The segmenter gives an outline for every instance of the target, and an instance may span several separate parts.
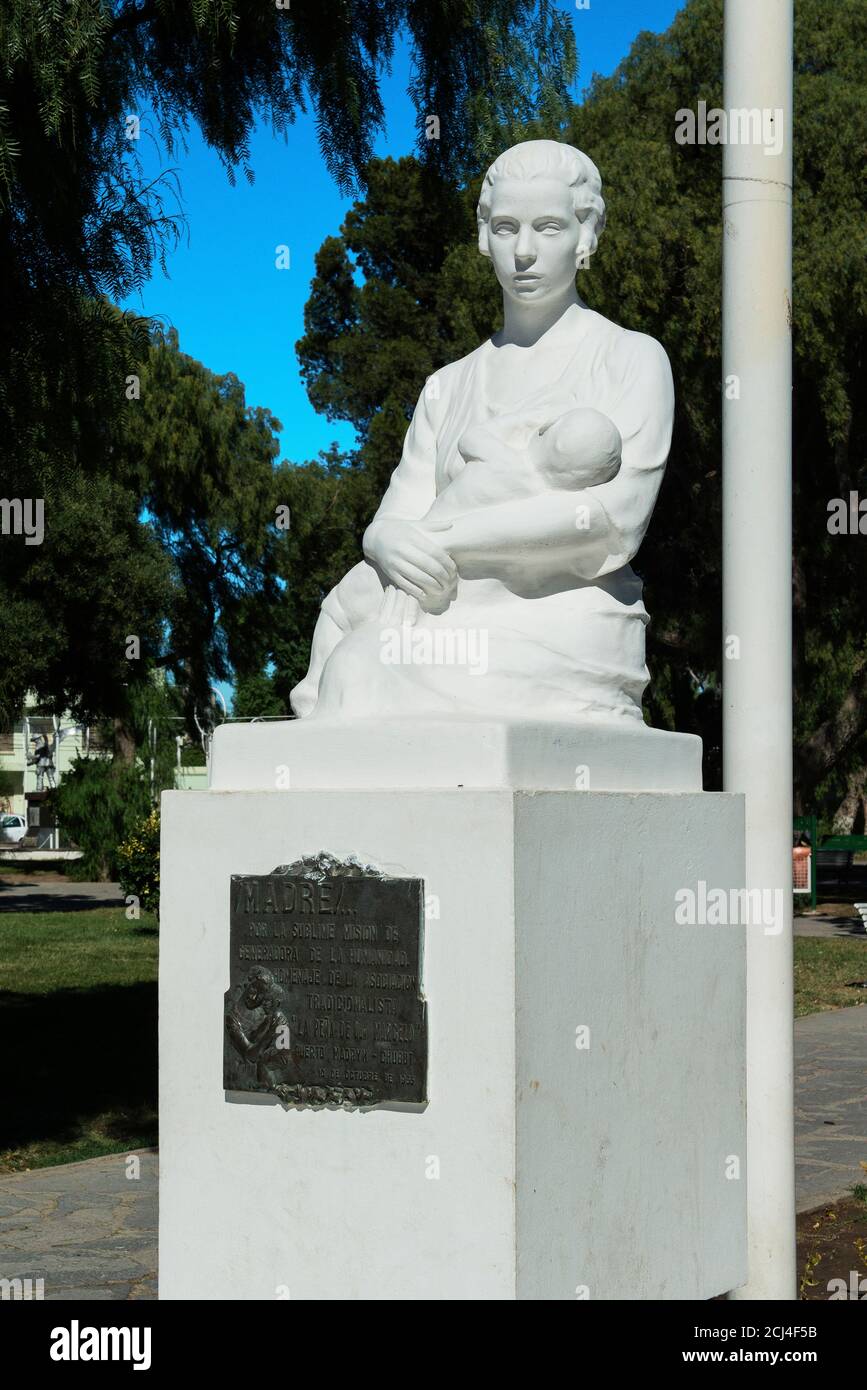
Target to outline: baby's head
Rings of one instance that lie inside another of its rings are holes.
[[[530,442],[530,456],[540,473],[553,485],[560,488],[582,488],[601,484],[613,478],[620,468],[622,441],[619,431],[608,417],[593,408],[577,408],[567,412],[535,433]]]

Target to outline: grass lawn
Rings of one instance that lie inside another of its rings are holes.
[[[0,1109],[0,1171],[13,1171],[74,1161],[156,1144],[157,1014],[156,990],[158,937],[153,919],[127,921],[123,907],[70,912],[9,912],[0,914],[0,1044],[4,1065],[3,1105]]]
[[[867,979],[867,941],[856,938],[823,938],[797,937],[794,943],[795,1017],[815,1012],[867,1003],[867,991],[845,987],[849,981]]]

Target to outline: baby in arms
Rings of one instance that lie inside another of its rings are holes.
[[[549,488],[569,490],[582,489],[609,481],[620,470],[622,438],[609,418],[592,408],[575,408],[534,428],[524,452],[504,442],[515,428],[526,427],[526,414],[503,415],[492,421],[470,426],[462,435],[457,448],[466,465],[443,490],[419,524],[438,523],[479,508],[534,495]]]
[[[609,418],[593,408],[575,407],[563,411],[561,397],[560,414],[555,414],[553,404],[538,407],[532,420],[525,412],[503,415],[465,429],[457,446],[463,465],[437,497],[425,516],[415,523],[421,528],[433,523],[438,529],[452,518],[506,501],[533,496],[548,490],[580,490],[607,482],[620,470],[622,442],[620,433]],[[319,677],[329,654],[345,634],[378,614],[383,622],[412,621],[419,611],[419,601],[382,584],[374,568],[364,560],[350,570],[324,601],[314,634],[309,673],[292,693],[292,707],[302,717],[315,706]]]

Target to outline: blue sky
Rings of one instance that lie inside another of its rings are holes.
[[[300,114],[285,143],[263,126],[250,142],[255,181],[251,187],[242,176],[232,188],[215,154],[191,131],[186,155],[181,151],[170,165],[178,171],[188,235],[168,260],[169,279],[158,266],[141,295],[129,298],[127,305],[177,327],[182,349],[218,373],[233,371],[245,384],[248,404],[266,406],[282,421],[281,454],[294,463],[312,459],[333,441],[350,447],[355,437],[349,424],[329,422],[311,408],[300,377],[294,347],[303,330],[303,311],[314,269],[314,256],[325,237],[337,232],[351,200],[340,196],[323,165],[312,117]],[[594,73],[609,74],[625,55],[640,30],[665,30],[683,0],[590,0],[589,8],[577,9],[574,0],[557,0],[559,7],[572,15],[580,61],[576,98]],[[397,156],[412,152],[415,143],[414,116],[406,91],[409,74],[408,52],[398,48],[392,73],[382,79],[388,129],[377,142],[377,154]],[[289,246],[291,269],[275,269],[275,247]],[[140,148],[148,175],[158,170],[148,141],[143,138]]]

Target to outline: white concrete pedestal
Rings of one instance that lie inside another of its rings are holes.
[[[163,801],[160,997],[160,1297],[171,1299],[707,1299],[745,1279],[744,1062],[744,928],[675,924],[676,892],[699,881],[728,890],[743,885],[743,799],[699,792],[620,792],[442,786],[436,790],[309,788],[165,793]],[[391,874],[424,878],[427,901],[423,981],[429,1017],[429,1102],[425,1108],[288,1109],[271,1097],[223,1093],[223,994],[229,979],[229,881],[231,873],[259,873],[323,850],[374,865]]]

